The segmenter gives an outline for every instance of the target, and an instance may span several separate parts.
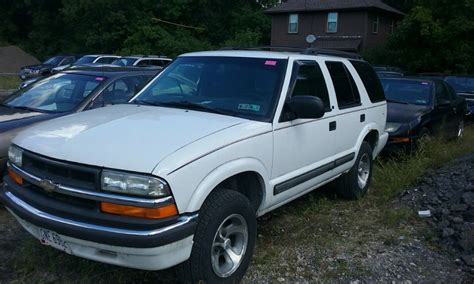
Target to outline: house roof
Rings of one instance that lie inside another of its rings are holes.
[[[307,11],[324,11],[335,10],[358,9],[373,9],[373,8],[400,15],[404,15],[404,13],[386,4],[380,0],[289,0],[279,5],[265,11],[265,13],[273,14],[278,13],[300,12]]]

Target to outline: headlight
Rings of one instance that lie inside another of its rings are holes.
[[[393,133],[399,130],[402,125],[401,123],[395,123],[387,122],[386,124],[385,131],[389,133]]]
[[[23,150],[20,148],[14,145],[11,145],[9,148],[8,155],[9,161],[13,164],[20,167],[22,166],[22,158]]]
[[[158,178],[144,175],[133,174],[116,171],[104,170],[101,179],[102,190],[111,192],[150,197],[162,197],[170,195],[170,190],[168,184],[164,181]]]

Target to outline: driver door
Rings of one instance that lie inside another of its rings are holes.
[[[290,92],[287,99],[297,96],[317,96],[324,102],[326,109],[325,115],[318,119],[295,119],[294,115],[288,108],[284,107],[279,120],[274,129],[274,158],[272,174],[272,182],[274,186],[272,203],[277,204],[289,199],[299,193],[312,189],[316,185],[332,177],[332,164],[336,148],[336,132],[331,129],[328,118],[332,116],[332,110],[333,100],[328,93],[328,75],[324,75],[322,70],[316,61],[295,61],[293,68],[292,81],[290,87]]]

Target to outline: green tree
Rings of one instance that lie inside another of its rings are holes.
[[[400,66],[412,71],[424,72],[474,73],[474,39],[472,35],[474,31],[474,0],[462,0],[458,1],[442,0],[418,0],[394,33],[390,38],[386,46],[369,51],[366,55],[368,60],[374,63],[380,63]]]

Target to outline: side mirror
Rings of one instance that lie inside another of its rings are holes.
[[[304,119],[315,119],[323,117],[325,113],[325,109],[323,101],[319,97],[309,96],[297,96],[290,99],[287,103],[288,107],[296,114],[297,118]]]

